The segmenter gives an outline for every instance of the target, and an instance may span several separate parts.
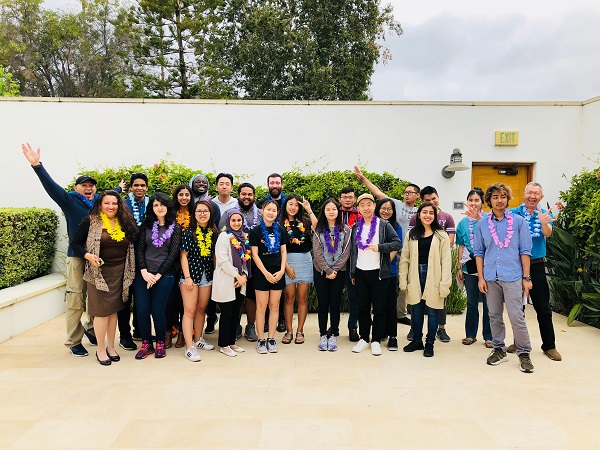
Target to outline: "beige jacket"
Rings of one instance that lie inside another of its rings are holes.
[[[211,294],[212,300],[218,303],[223,303],[236,300],[235,286],[234,285],[238,271],[232,262],[232,250],[229,238],[226,232],[221,232],[217,240],[215,247],[215,252],[216,264],[213,276],[213,282]],[[246,284],[241,289],[241,294],[245,295],[246,291]]]
[[[444,300],[449,294],[452,281],[450,240],[446,231],[436,231],[432,240],[428,261],[428,268],[425,288],[422,295],[419,278],[418,249],[418,240],[410,240],[407,232],[405,242],[401,255],[399,267],[399,286],[401,290],[407,289],[406,303],[413,305],[419,303],[421,299],[425,300],[427,306],[436,309],[442,309],[444,305]]]

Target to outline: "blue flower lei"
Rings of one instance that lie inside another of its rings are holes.
[[[540,237],[541,233],[542,225],[539,219],[539,212],[537,208],[533,215],[529,213],[529,212],[524,201],[521,205],[521,210],[526,221],[532,237]]]
[[[84,195],[80,194],[73,190],[74,191],[70,191],[70,194],[73,195],[83,201],[90,210],[93,206],[98,197],[98,194],[95,194],[92,200],[87,199]]]
[[[280,248],[280,233],[278,224],[274,222],[273,224],[274,244],[275,245],[271,245],[271,241],[268,232],[267,227],[263,219],[261,219],[260,223],[263,241],[269,252],[270,253],[277,253]]]

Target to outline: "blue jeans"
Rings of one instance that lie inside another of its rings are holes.
[[[439,313],[440,309],[434,309],[426,306],[425,300],[422,300],[411,307],[411,313],[413,336],[413,342],[422,342],[423,334],[423,328],[425,312],[427,311],[428,323],[427,333],[425,343],[433,345],[435,340],[436,334],[438,327]],[[419,274],[421,290],[423,292],[427,275],[427,264],[419,264]]]
[[[175,278],[169,274],[163,275],[157,283],[149,289],[147,289],[147,283],[143,278],[140,272],[137,272],[134,282],[135,303],[138,317],[138,324],[140,329],[140,333],[143,340],[151,341],[151,325],[150,316],[152,315],[157,341],[164,341],[166,333],[166,306],[175,282]]]
[[[483,304],[483,316],[482,320],[483,338],[487,341],[492,341],[492,336],[486,295],[480,292],[478,285],[478,278],[476,274],[469,274],[463,273],[465,286],[467,295],[467,306],[465,326],[466,338],[476,338],[479,324],[479,313],[478,304],[480,300]]]

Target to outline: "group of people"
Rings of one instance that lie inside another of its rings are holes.
[[[78,177],[72,192],[67,192],[54,182],[40,161],[40,151],[25,143],[21,148],[47,192],[65,213],[69,239],[66,294],[67,346],[74,356],[88,356],[82,340],[84,334],[97,349],[96,358],[105,367],[121,360],[115,348],[117,324],[121,348],[136,351],[135,359],[164,358],[169,347],[184,348],[186,358],[194,362],[202,360],[199,351],[215,349],[203,336],[213,332],[219,319],[218,351],[232,358],[245,351],[235,343],[242,336],[241,315],[246,312],[245,338],[256,343],[258,354],[277,353],[276,331],[283,332],[282,344],[303,344],[310,284],[314,284],[318,299],[319,351],[337,351],[340,332],[340,308],[344,288],[349,302],[348,335],[356,354],[370,348],[372,355],[382,355],[381,343],[387,339],[387,350],[398,351],[397,323],[410,325],[405,352],[423,351],[425,357],[434,357],[434,340],[447,341],[445,301],[452,283],[452,264],[458,264],[458,278],[465,283],[468,301],[463,344],[470,345],[477,341],[480,301],[483,305],[482,329],[484,345],[492,350],[487,363],[494,366],[507,360],[507,352],[517,352],[521,371],[532,372],[531,346],[524,316],[525,305],[529,294],[538,317],[544,352],[552,360],[562,360],[556,349],[544,263],[546,237],[553,233],[551,212],[541,209],[542,189],[538,183],[527,184],[522,205],[509,211],[510,188],[497,182],[485,191],[475,187],[467,196],[465,216],[456,228],[452,216],[440,210],[437,189],[408,184],[402,200],[389,198],[355,166],[354,171],[370,192],[357,196],[351,187],[342,188],[338,199],[328,198],[316,215],[308,201],[295,194],[284,195],[282,176],[274,172],[267,178],[268,196],[255,203],[255,188],[249,183],[240,183],[233,198],[233,175],[221,172],[216,178],[218,197],[209,198],[209,180],[200,173],[168,195],[158,192],[148,199],[148,177],[142,173],[131,174],[127,198],[121,197],[126,183],[96,194],[96,180],[87,175]],[[504,303],[513,328],[514,344],[505,346]],[[451,250],[456,236],[459,260],[452,261]],[[296,333],[292,327],[296,301],[298,313]],[[87,311],[92,319],[82,324],[87,298]],[[484,202],[492,209],[488,215],[482,211]],[[424,317],[427,316],[427,331],[423,340]],[[411,306],[411,320],[407,315],[407,304]],[[133,339],[141,339],[139,350]]]

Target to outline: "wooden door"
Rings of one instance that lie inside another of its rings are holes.
[[[473,163],[472,172],[472,186],[480,187],[485,192],[488,187],[497,182],[503,183],[509,186],[512,190],[513,197],[509,204],[509,208],[515,207],[522,203],[524,190],[527,183],[532,180],[533,164],[529,163]],[[487,205],[484,205],[484,210],[489,212]]]

